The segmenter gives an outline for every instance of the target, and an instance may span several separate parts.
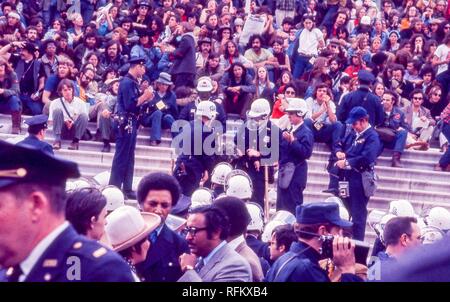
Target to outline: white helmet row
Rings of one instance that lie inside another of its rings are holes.
[[[405,200],[395,200],[390,202],[389,211],[390,214],[401,217],[416,217],[413,206],[412,205],[409,201]]]
[[[261,240],[264,242],[269,242],[271,239],[273,231],[276,227],[283,225],[287,225],[287,223],[277,220],[273,220],[267,223],[261,236]]]
[[[211,178],[211,182],[220,185],[224,186],[226,177],[233,169],[231,165],[230,164],[225,162],[220,162],[222,163],[217,164],[213,171],[212,172]]]
[[[252,182],[250,178],[247,173],[242,170],[232,170],[227,176],[225,182],[225,191],[226,195],[239,198],[243,200],[250,199],[252,195],[253,191],[253,187]]]
[[[260,205],[252,202],[247,202],[246,205],[248,211],[250,215],[251,219],[250,223],[248,225],[247,230],[250,231],[257,231],[262,232],[264,227],[263,218],[263,210]]]
[[[196,90],[199,92],[209,92],[213,90],[213,87],[211,78],[209,77],[204,76],[199,78],[197,83]]]
[[[297,112],[298,115],[303,116],[307,113],[308,109],[305,100],[304,100],[300,98],[287,98],[288,103],[288,107],[285,110],[285,112]]]
[[[266,99],[261,98],[254,100],[252,104],[250,110],[247,114],[248,119],[249,118],[253,118],[268,117],[271,111],[270,105],[268,101]]]
[[[196,116],[202,116],[206,117],[211,120],[215,118],[217,114],[216,107],[216,106],[213,102],[209,101],[201,101],[197,106],[196,113],[195,111]]]
[[[442,239],[445,235],[445,233],[441,230],[437,228],[430,226],[426,226],[422,228],[421,227],[421,232],[422,244],[431,244]]]
[[[105,197],[107,201],[106,210],[109,212],[113,211],[118,208],[125,205],[125,201],[124,196],[121,190],[114,186],[105,186],[101,191],[102,195],[105,196]]]
[[[110,171],[104,171],[100,173],[99,173],[95,176],[93,178],[98,185],[101,186],[107,186],[109,183],[110,175],[111,175]]]
[[[213,201],[213,194],[209,189],[205,188],[198,188],[198,189],[194,191],[191,197],[191,202],[190,209],[201,206],[211,205]]]
[[[429,226],[437,228],[445,232],[447,232],[450,228],[450,212],[446,209],[442,207],[434,207],[429,211],[428,215],[425,219],[427,226]]]

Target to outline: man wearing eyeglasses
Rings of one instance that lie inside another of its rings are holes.
[[[144,262],[138,264],[136,268],[142,277],[148,282],[175,282],[182,274],[181,268],[178,261],[180,255],[189,252],[189,249],[186,240],[170,229],[168,227],[165,222],[172,209],[177,203],[180,197],[180,188],[178,182],[173,176],[163,173],[153,173],[144,177],[140,182],[137,193],[138,201],[143,211],[156,214],[161,217],[161,225],[149,235],[151,246]]]
[[[240,255],[227,244],[226,239],[228,236],[229,222],[227,217],[222,210],[214,206],[201,206],[192,210],[187,220],[185,232],[191,254],[184,254],[180,256],[180,262],[181,268],[184,273],[177,282],[252,282],[252,273],[249,263]]]

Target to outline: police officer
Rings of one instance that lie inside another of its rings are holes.
[[[344,187],[345,194],[341,194],[352,218],[353,224],[353,238],[360,240],[364,240],[366,222],[367,218],[367,206],[369,199],[363,186],[362,172],[373,171],[373,170],[380,146],[379,137],[374,128],[370,126],[368,113],[363,107],[357,106],[350,111],[349,117],[346,121],[347,124],[351,124],[353,129],[336,147],[336,153],[332,154],[334,165],[330,170],[330,187],[337,191],[339,184],[339,180],[341,180],[341,187]]]
[[[247,121],[239,129],[234,139],[237,146],[237,151],[240,156],[240,160],[238,161],[237,168],[244,170],[249,174],[253,184],[253,194],[251,200],[257,202],[260,206],[264,207],[265,186],[265,169],[264,165],[274,164],[277,159],[271,158],[273,155],[271,145],[278,146],[281,133],[278,127],[269,121],[269,116],[271,111],[269,102],[264,99],[256,99],[252,104],[250,110],[247,114]],[[269,174],[273,177],[273,166],[269,166]],[[275,142],[272,142],[273,135]]]
[[[213,90],[213,86],[211,78],[205,76],[200,78],[199,77],[196,88],[198,94],[198,98],[194,101],[187,104],[181,111],[179,117],[182,120],[191,121],[195,119],[195,115],[196,109],[199,103],[203,101],[209,101],[213,102],[216,106],[217,115],[216,120],[220,121],[220,122],[224,128],[226,125],[226,114],[223,105],[214,99],[211,94]]]
[[[221,163],[217,164],[212,172],[211,179],[211,188],[213,191],[214,198],[215,198],[221,194],[225,193],[225,180],[229,172],[230,173],[233,169],[233,168],[229,163],[225,162],[219,162]]]
[[[307,112],[307,106],[305,100],[298,98],[288,98],[289,105],[285,110],[288,115],[289,120],[292,126],[289,130],[283,132],[280,141],[280,145],[279,174],[277,192],[277,210],[286,210],[295,214],[295,208],[303,203],[303,192],[306,186],[307,178],[307,164],[306,160],[309,159],[312,153],[314,140],[312,131],[304,123],[304,117]]]
[[[344,220],[339,217],[339,208],[337,204],[324,202],[317,202],[302,206],[296,207],[296,218],[297,222],[295,228],[298,235],[298,241],[292,243],[289,251],[277,259],[268,273],[265,281],[274,282],[330,282],[327,271],[322,269],[319,264],[319,260],[327,256],[323,248],[321,236],[334,235],[332,248],[334,265],[340,269],[342,273],[342,277],[341,281],[362,281],[362,279],[355,275],[355,260],[354,251],[355,245],[348,238],[339,236],[343,229],[351,226],[351,222]]]
[[[174,175],[181,185],[182,193],[187,196],[191,196],[195,189],[199,187],[200,181],[205,182],[209,179],[209,173],[214,165],[215,158],[214,154],[215,150],[215,137],[210,137],[215,134],[214,129],[218,123],[215,119],[217,115],[216,106],[212,101],[203,101],[198,104],[195,114],[197,118],[190,122],[183,127],[181,132],[175,139],[174,144],[180,143],[181,149],[178,149],[179,155],[175,164]],[[210,142],[209,146],[204,142],[207,138]],[[208,146],[212,149],[207,150]]]
[[[70,281],[99,282],[109,281],[120,282],[132,282],[133,278],[129,266],[119,255],[107,249],[98,243],[78,234],[65,218],[65,183],[68,178],[76,178],[80,176],[76,163],[59,159],[36,149],[13,145],[0,141],[0,158],[9,159],[0,161],[0,199],[2,223],[0,225],[0,265],[3,269],[0,273],[0,281],[19,282],[66,282]]]
[[[37,115],[30,118],[25,121],[28,126],[28,130],[29,136],[24,139],[17,144],[23,146],[30,146],[52,155],[54,154],[52,146],[46,142],[44,140],[45,131],[47,127],[48,116],[41,114],[42,115]]]
[[[336,114],[339,121],[343,123],[346,121],[349,116],[350,111],[356,106],[361,106],[368,112],[370,125],[375,126],[381,124],[384,120],[384,115],[383,108],[380,101],[379,97],[371,92],[369,86],[374,82],[375,78],[371,72],[364,70],[358,72],[359,87],[355,92],[351,92],[344,96],[340,105],[337,110]]]
[[[114,156],[109,184],[114,185],[122,189],[126,198],[132,199],[136,199],[136,195],[132,190],[132,185],[134,169],[134,157],[137,137],[138,115],[140,106],[153,98],[153,90],[150,86],[141,93],[139,87],[139,82],[145,73],[145,59],[140,57],[129,60],[130,68],[127,75],[120,81],[117,103],[117,115],[120,121],[115,121],[116,141],[116,148]]]

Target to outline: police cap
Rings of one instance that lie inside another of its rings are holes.
[[[74,162],[64,160],[45,153],[40,150],[28,147],[15,145],[0,141],[0,171],[0,189],[12,185],[23,183],[38,183],[59,186],[63,186],[68,178],[76,178],[80,177],[78,165]]]
[[[366,70],[360,70],[358,73],[358,79],[360,82],[364,82],[370,84],[374,82],[375,80],[375,79],[374,75],[370,72]]]
[[[136,65],[144,65],[146,60],[145,59],[144,57],[132,57],[128,62],[131,66]]]
[[[368,113],[367,113],[366,109],[360,106],[355,106],[350,112],[347,120],[346,121],[347,124],[352,124],[357,121],[363,118],[368,117]]]
[[[28,132],[32,133],[36,133],[43,129],[46,129],[47,127],[48,116],[43,114],[41,114],[32,117],[26,120],[25,121],[25,125],[26,123],[29,127],[28,128]]]
[[[306,225],[312,225],[316,224],[327,223],[338,226],[343,228],[347,228],[352,227],[353,223],[349,221],[341,219],[339,213],[339,207],[336,203],[322,202],[317,202],[299,206],[296,207],[296,219],[298,223]]]

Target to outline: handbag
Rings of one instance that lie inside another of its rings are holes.
[[[389,143],[394,141],[394,140],[396,136],[396,130],[393,129],[388,127],[375,127],[375,131],[377,132],[379,136],[381,141]]]
[[[296,167],[294,163],[290,162],[287,163],[280,166],[278,178],[278,184],[281,189],[287,189],[292,181],[295,170]]]
[[[366,197],[369,198],[374,195],[377,188],[377,186],[379,178],[377,174],[372,170],[368,171],[361,172],[363,188]]]

